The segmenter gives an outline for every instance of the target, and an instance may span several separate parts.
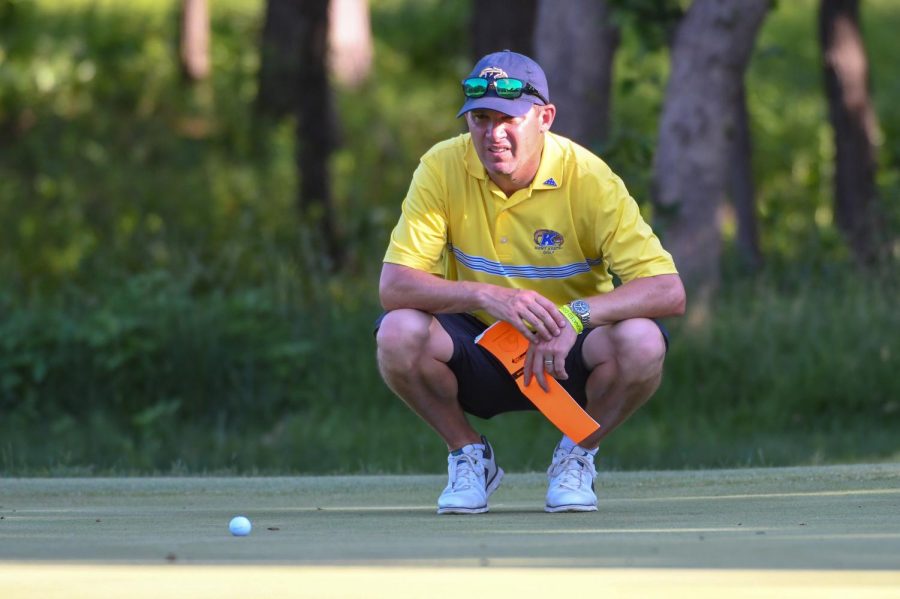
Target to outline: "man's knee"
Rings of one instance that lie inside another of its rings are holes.
[[[621,375],[630,380],[636,382],[655,378],[661,373],[666,351],[665,339],[660,329],[651,319],[637,318],[620,322],[612,327],[611,337],[619,369]]]
[[[432,316],[421,311],[410,309],[399,309],[388,312],[383,318],[376,335],[377,352],[379,364],[390,363],[398,367],[409,367],[424,350],[428,342]]]

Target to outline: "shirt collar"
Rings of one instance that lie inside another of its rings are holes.
[[[479,179],[487,179],[488,177],[486,171],[477,154],[470,134],[466,134],[465,166],[468,173],[472,176]]]
[[[548,131],[545,135],[545,140],[540,164],[531,186],[533,190],[546,189],[556,189],[562,187],[564,180],[564,154],[558,138],[553,134]]]

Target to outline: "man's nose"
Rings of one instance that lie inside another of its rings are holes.
[[[497,121],[491,121],[488,126],[486,133],[489,138],[494,139],[501,139],[506,137],[505,129],[505,124],[501,122]]]

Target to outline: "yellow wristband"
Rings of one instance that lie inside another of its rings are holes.
[[[559,310],[570,323],[577,334],[583,333],[584,327],[580,319],[572,310],[568,304],[559,307]]]

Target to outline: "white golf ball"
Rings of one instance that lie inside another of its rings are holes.
[[[243,516],[236,516],[229,522],[229,529],[233,536],[246,536],[250,534],[252,527],[252,525],[249,519]]]

